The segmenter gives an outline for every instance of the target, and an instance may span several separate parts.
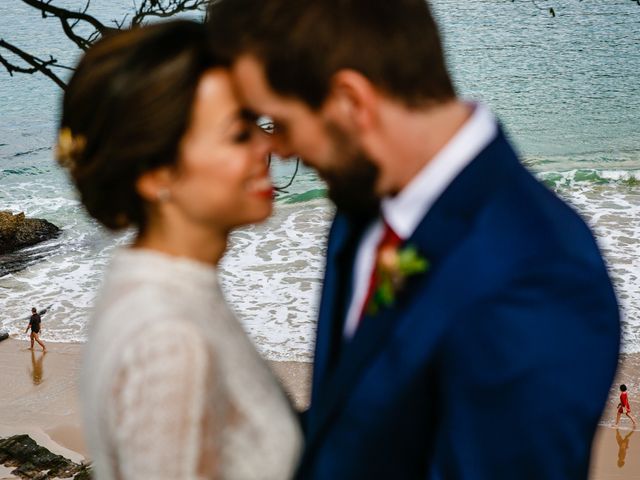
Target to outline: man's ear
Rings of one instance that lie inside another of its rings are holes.
[[[155,202],[167,199],[170,195],[170,189],[173,177],[171,167],[167,166],[163,166],[143,173],[136,181],[136,191],[143,199],[149,202]]]
[[[342,69],[332,76],[327,106],[333,118],[343,125],[360,130],[370,129],[377,121],[378,115],[379,98],[380,94],[374,85],[362,73],[349,69]]]

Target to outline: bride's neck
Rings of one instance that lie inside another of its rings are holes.
[[[204,263],[214,265],[218,264],[226,248],[228,233],[223,231],[219,231],[212,228],[198,227],[191,225],[169,225],[158,222],[151,221],[143,231],[139,233],[134,243],[133,247],[153,250],[173,256],[189,258]]]

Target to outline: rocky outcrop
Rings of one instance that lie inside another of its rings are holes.
[[[40,446],[27,435],[17,435],[4,439],[0,439],[0,464],[9,467],[17,467],[10,473],[23,479],[32,479],[45,480],[63,478],[67,478],[75,480],[91,480],[91,471],[89,466],[84,464],[77,464],[59,455],[54,454],[45,448]]]
[[[26,218],[24,213],[13,214],[7,211],[0,211],[0,254],[5,254],[55,237],[61,232],[59,228],[46,220]]]

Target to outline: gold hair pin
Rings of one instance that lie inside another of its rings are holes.
[[[63,167],[72,170],[76,165],[77,159],[82,153],[86,145],[86,141],[84,137],[80,135],[76,135],[74,136],[70,128],[65,127],[60,130],[56,148],[56,158],[59,164]]]

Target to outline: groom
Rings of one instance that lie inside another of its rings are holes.
[[[298,474],[303,479],[586,479],[591,441],[615,371],[619,339],[618,307],[606,269],[591,233],[575,213],[524,170],[493,114],[485,106],[458,100],[446,67],[437,28],[424,0],[220,0],[209,10],[213,45],[227,56],[244,106],[275,121],[274,148],[281,156],[300,155],[326,182],[337,211],[330,233],[317,333],[311,405],[305,417],[306,447]]]

